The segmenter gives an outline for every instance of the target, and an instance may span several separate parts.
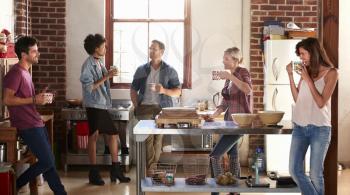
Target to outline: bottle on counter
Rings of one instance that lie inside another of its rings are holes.
[[[258,167],[257,167],[259,171],[260,172],[264,172],[265,170],[265,155],[262,148],[261,147],[257,147],[256,150],[255,157],[255,161],[254,161]]]
[[[262,148],[258,147],[257,146],[256,150],[252,167],[253,171],[255,174],[255,178],[254,180],[255,184],[260,184],[260,173],[261,175],[263,171],[265,171],[264,155],[263,150]]]

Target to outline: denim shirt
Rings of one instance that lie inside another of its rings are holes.
[[[139,105],[142,101],[144,97],[146,87],[147,79],[151,71],[151,67],[150,63],[147,63],[137,68],[136,72],[135,72],[131,86],[131,88],[138,92],[138,103]],[[176,70],[163,61],[161,63],[159,77],[159,83],[165,88],[170,89],[179,88],[180,84],[178,76]],[[172,98],[169,96],[163,94],[159,94],[160,98],[160,102],[159,103],[160,107],[164,108],[165,107],[172,107],[173,105]]]
[[[106,80],[103,85],[100,85],[97,89],[93,90],[94,83],[103,78],[103,76],[109,74],[101,59],[98,60],[102,64],[101,68],[97,67],[99,66],[93,56],[89,56],[83,64],[81,71],[80,82],[82,83],[83,103],[85,107],[88,107],[102,109],[106,109],[111,108],[112,104],[111,101],[110,86],[109,79]]]

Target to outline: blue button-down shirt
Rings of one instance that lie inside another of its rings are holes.
[[[146,64],[139,66],[134,75],[133,80],[131,87],[133,89],[138,92],[138,103],[139,105],[142,101],[144,97],[146,87],[147,79],[151,71],[151,67],[150,63],[146,63]],[[176,70],[163,61],[161,63],[159,77],[159,82],[164,88],[169,89],[180,88],[180,84],[178,76]],[[159,103],[160,107],[164,108],[165,107],[172,107],[173,105],[172,98],[169,96],[163,94],[159,94],[160,98],[160,102]]]
[[[83,64],[82,66],[80,80],[82,84],[83,102],[84,106],[87,107],[103,109],[107,109],[112,107],[110,90],[110,86],[109,79],[106,80],[103,85],[100,85],[97,89],[93,90],[94,83],[103,78],[103,76],[108,74],[107,70],[103,64],[103,60],[99,59],[99,63],[103,65],[101,67],[97,63],[93,56],[89,56]]]

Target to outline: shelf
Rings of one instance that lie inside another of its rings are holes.
[[[240,181],[239,185],[233,186],[220,186],[215,183],[215,179],[211,178],[207,179],[207,185],[189,185],[185,184],[185,178],[175,178],[175,185],[170,187],[161,185],[162,186],[153,185],[151,179],[147,177],[146,179],[141,179],[141,184],[142,192],[235,192],[258,193],[256,192],[263,193],[300,193],[300,189],[296,187],[290,188],[275,188],[275,181],[269,180],[271,188],[253,188],[249,187],[245,184],[245,180]]]

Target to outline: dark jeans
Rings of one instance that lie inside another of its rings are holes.
[[[18,189],[25,185],[31,180],[36,178],[39,174],[43,173],[44,178],[47,180],[49,186],[55,195],[63,195],[67,194],[62,183],[61,182],[59,177],[56,171],[55,161],[48,139],[47,131],[45,127],[41,127],[39,128],[35,128],[20,130],[18,135],[23,139],[24,143],[28,146],[31,151],[36,157],[39,160],[28,169],[17,179],[16,184]]]

